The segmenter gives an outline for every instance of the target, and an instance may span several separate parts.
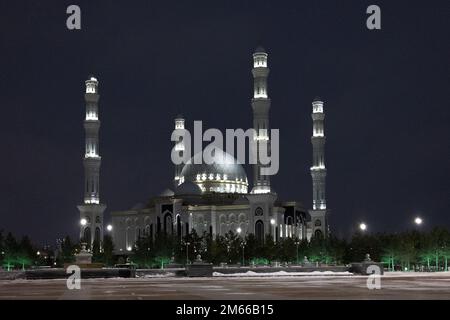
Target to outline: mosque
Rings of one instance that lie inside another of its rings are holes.
[[[232,156],[224,151],[220,151],[223,162],[210,164],[197,164],[192,158],[184,164],[174,165],[173,190],[167,189],[152,198],[144,205],[138,204],[128,210],[111,212],[112,224],[108,226],[112,234],[116,253],[125,254],[133,248],[135,242],[139,237],[148,236],[152,237],[161,232],[171,235],[182,237],[194,230],[199,234],[208,233],[214,237],[232,231],[242,236],[253,233],[259,242],[263,243],[267,236],[272,236],[275,242],[284,237],[295,237],[308,240],[313,236],[327,236],[329,232],[327,210],[325,196],[325,184],[326,172],[324,156],[324,148],[325,142],[323,101],[316,97],[312,103],[313,134],[311,138],[313,155],[311,169],[313,196],[312,209],[306,209],[301,202],[295,200],[287,201],[281,200],[272,188],[269,175],[261,175],[261,168],[265,166],[258,160],[253,166],[253,186],[249,185],[247,174],[241,164]],[[83,161],[85,170],[85,182],[84,203],[78,206],[80,214],[80,239],[88,243],[102,239],[104,230],[103,217],[106,205],[100,202],[99,187],[100,158],[98,133],[100,125],[98,114],[98,80],[93,76],[85,82],[86,117],[84,123],[86,138],[86,149]],[[271,102],[268,93],[267,81],[269,73],[268,62],[268,54],[262,47],[258,47],[253,54],[253,68],[254,90],[251,102],[256,145],[264,143],[270,147],[269,113]],[[174,129],[185,129],[185,118],[179,114],[174,120]],[[185,151],[183,141],[177,141],[174,147],[181,155]]]

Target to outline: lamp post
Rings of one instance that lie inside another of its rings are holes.
[[[299,255],[298,248],[300,243],[299,240],[297,240],[295,241],[296,247],[296,261],[298,265],[299,263]]]
[[[272,234],[273,240],[275,243],[276,239],[276,229],[275,225],[276,223],[275,219],[271,218],[273,219],[270,219],[270,223],[272,227]]]
[[[186,244],[186,266],[189,262],[188,251],[188,248],[190,244],[189,242],[184,243]]]
[[[241,245],[242,249],[242,266],[246,265],[245,264],[245,257],[244,250],[246,243],[245,241],[242,241]]]

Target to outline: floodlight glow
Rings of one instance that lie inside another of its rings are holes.
[[[83,226],[85,226],[87,224],[87,220],[84,218],[80,220],[80,224]]]
[[[113,228],[112,225],[108,225],[107,228],[108,231],[112,231]]]
[[[423,221],[420,217],[416,217],[414,221],[416,223],[414,224],[420,225],[424,222]]]
[[[240,234],[242,231],[243,230],[239,227],[238,229],[237,227],[237,232]]]
[[[359,226],[359,228],[363,231],[365,231],[367,229],[367,225],[365,223],[361,223]]]
[[[270,222],[272,225],[275,225],[275,219],[271,219]]]
[[[132,250],[131,246],[128,246],[127,249],[127,251],[131,251]]]

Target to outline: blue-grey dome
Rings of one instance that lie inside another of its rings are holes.
[[[178,186],[175,191],[175,194],[178,195],[201,195],[202,193],[202,191],[198,185],[192,182],[188,181],[186,181]]]
[[[266,53],[265,49],[261,46],[259,46],[255,49],[254,53]]]
[[[180,175],[180,180],[183,182],[193,182],[200,187],[202,191],[210,192],[229,193],[247,193],[248,182],[246,173],[241,164],[239,164],[235,158],[229,154],[219,149],[214,153],[215,162],[211,164],[206,164],[204,159],[200,158],[203,153],[199,153],[190,159],[184,166]],[[194,164],[194,158],[198,155],[202,162],[201,164]]]
[[[169,197],[174,195],[174,192],[173,191],[169,189],[166,189],[160,193],[159,196],[162,197]]]

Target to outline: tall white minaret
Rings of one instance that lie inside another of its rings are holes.
[[[252,72],[254,80],[254,92],[251,105],[253,110],[253,127],[257,134],[255,138],[257,141],[256,146],[258,151],[262,143],[267,143],[267,149],[270,155],[269,117],[271,101],[268,96],[268,92],[267,79],[269,74],[268,61],[268,55],[262,47],[258,47],[253,54],[253,67]],[[257,152],[257,163],[253,167],[253,188],[251,193],[258,194],[271,192],[269,175],[261,175],[260,170],[264,166],[261,163]]]
[[[175,165],[175,167],[174,186],[175,190],[177,186],[184,182],[181,177],[181,173],[183,168],[183,164],[182,164]],[[175,130],[180,130],[185,129],[185,120],[183,116],[179,114],[175,119]],[[184,152],[184,142],[182,139],[181,141],[175,142],[175,150],[179,152],[180,153],[180,157],[182,157]]]
[[[323,108],[324,103],[320,98],[316,97],[312,103],[313,134],[311,139],[313,150],[311,173],[313,189],[313,199],[312,210],[310,210],[312,229],[312,235],[319,235],[326,236],[328,233],[328,229],[326,215],[327,211],[326,204],[326,177],[325,156],[325,152],[324,148],[325,144],[324,123],[325,114]]]
[[[86,88],[85,92],[86,114],[84,122],[85,134],[85,152],[83,162],[85,175],[84,188],[84,203],[78,206],[80,213],[80,240],[87,243],[90,247],[97,239],[100,246],[103,239],[103,213],[107,206],[100,203],[100,171],[101,159],[99,151],[99,133],[100,123],[98,113],[98,102],[99,98],[98,89],[98,82],[96,78],[92,76],[85,82]]]

